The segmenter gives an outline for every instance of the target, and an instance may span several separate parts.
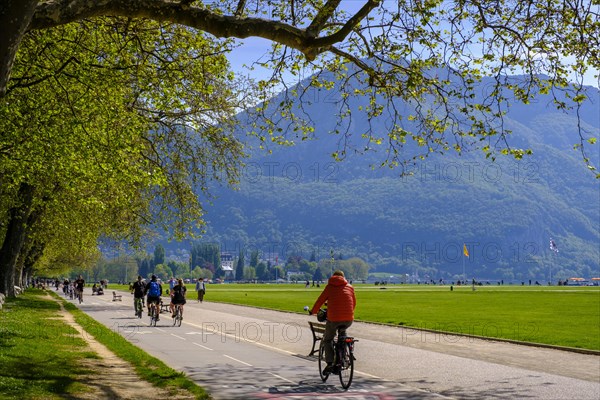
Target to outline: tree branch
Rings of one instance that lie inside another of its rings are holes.
[[[246,0],[239,0],[236,10],[235,14],[234,15],[239,18],[243,13],[245,8],[246,2]]]
[[[369,0],[355,15],[348,19],[348,20],[340,30],[331,35],[315,39],[315,43],[317,48],[327,47],[333,44],[341,42],[352,32],[355,27],[359,25],[362,20],[368,16],[373,9],[380,5],[381,0]],[[317,54],[322,51],[317,51]]]
[[[326,23],[328,19],[332,16],[334,12],[340,4],[341,0],[329,0],[321,9],[315,17],[309,26],[306,30],[309,36],[316,37]]]
[[[168,22],[180,24],[201,30],[221,38],[234,38],[260,37],[294,48],[309,56],[316,57],[314,39],[307,36],[304,30],[282,22],[269,20],[261,18],[239,18],[235,16],[221,15],[215,12],[196,6],[184,6],[180,3],[166,0],[100,0],[92,2],[81,0],[58,0],[40,4],[36,10],[28,29],[44,29],[72,22],[83,19],[104,16],[121,16],[133,18],[146,18],[161,22]]]
[[[0,97],[4,96],[16,54],[24,34],[31,20],[38,2],[38,0],[2,0],[0,4],[0,43]]]

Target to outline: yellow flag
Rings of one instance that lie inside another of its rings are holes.
[[[469,253],[467,248],[465,243],[463,246],[463,254],[467,257],[469,257]]]

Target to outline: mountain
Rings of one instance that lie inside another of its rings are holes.
[[[358,152],[365,147],[361,135],[367,128],[367,122],[356,113],[344,120],[344,128],[350,135],[327,134],[334,128],[342,99],[335,90],[328,92],[311,89],[305,94],[315,101],[302,108],[317,128],[313,139],[299,142],[290,147],[272,147],[272,154],[253,149],[242,172],[242,181],[237,190],[217,189],[214,204],[207,208],[208,231],[203,240],[220,243],[223,250],[236,252],[240,249],[279,254],[280,260],[292,255],[329,257],[331,251],[344,257],[361,256],[375,271],[414,275],[430,279],[457,279],[461,277],[511,281],[563,279],[575,276],[600,277],[600,182],[586,168],[580,153],[572,148],[579,141],[576,111],[557,111],[550,96],[539,96],[534,103],[513,105],[508,110],[503,124],[513,132],[509,140],[512,147],[533,149],[533,155],[517,160],[505,155],[492,161],[476,150],[462,153],[432,154],[423,161],[407,168],[412,176],[402,176],[402,169],[374,168],[386,155],[380,151]],[[578,111],[582,130],[598,138],[600,134],[600,90],[589,87],[589,98]],[[343,142],[350,151],[342,162],[334,162],[331,155]],[[600,165],[598,144],[586,147],[593,164]],[[387,122],[384,117],[369,122],[374,131],[384,130]],[[351,99],[348,106],[354,110],[367,105],[360,99]],[[557,243],[558,254],[549,249],[550,237]],[[408,159],[418,148],[408,145],[405,150]],[[468,259],[462,254],[465,243],[469,253]],[[484,81],[481,86],[483,91],[489,82]]]

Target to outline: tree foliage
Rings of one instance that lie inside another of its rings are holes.
[[[566,90],[571,94],[570,105],[559,101],[558,108],[576,106],[586,97],[582,84],[585,74],[594,73],[597,80],[600,67],[600,24],[598,8],[594,1],[535,0],[482,2],[478,0],[455,0],[397,1],[367,0],[352,2],[330,0],[325,2],[221,0],[217,1],[123,0],[84,1],[56,0],[40,3],[25,1],[19,6],[6,4],[0,14],[7,22],[18,18],[19,23],[7,27],[6,49],[0,48],[1,59],[0,88],[5,88],[11,66],[11,55],[26,31],[43,30],[84,19],[112,15],[136,19],[145,18],[184,25],[220,38],[239,38],[258,37],[273,41],[272,51],[256,62],[272,69],[272,79],[260,83],[266,94],[260,100],[268,100],[271,94],[268,89],[281,86],[285,71],[299,77],[306,69],[320,73],[311,80],[311,85],[331,89],[332,79],[323,73],[330,72],[343,81],[341,89],[349,100],[352,96],[370,96],[372,105],[363,111],[367,119],[386,114],[390,121],[386,132],[361,132],[362,141],[355,149],[363,151],[382,145],[388,150],[382,164],[394,166],[407,160],[401,150],[407,141],[413,141],[423,148],[422,156],[434,151],[462,150],[476,144],[491,156],[501,151],[521,158],[528,150],[511,147],[500,119],[511,101],[528,102],[538,93]],[[256,129],[274,142],[283,143],[312,136],[314,130],[309,117],[289,113],[291,105],[302,91],[290,87],[290,101],[281,103],[277,114],[263,116]],[[493,76],[496,80],[482,99],[474,99],[473,85],[483,76]],[[589,167],[593,169],[582,146],[594,138],[580,131],[580,141],[576,143]],[[274,122],[282,118],[290,120],[289,128],[281,132],[273,130]],[[340,108],[338,117],[341,122],[353,114],[346,101]],[[401,99],[415,105],[410,112],[396,108],[394,99]],[[342,146],[333,156],[344,157],[349,148]],[[516,73],[523,78],[516,81],[508,78]],[[416,125],[407,130],[407,121],[416,121]],[[342,124],[338,134],[348,133]],[[354,80],[363,86],[355,90]],[[256,110],[260,115],[266,108],[260,107]]]
[[[198,192],[207,194],[210,181],[236,182],[237,164],[242,146],[230,133],[229,116],[239,108],[240,91],[232,92],[233,78],[227,71],[228,64],[222,53],[222,43],[214,43],[188,29],[172,25],[162,25],[148,20],[130,21],[109,18],[61,26],[51,30],[35,31],[25,36],[13,68],[14,87],[0,101],[0,209],[9,222],[0,228],[3,244],[0,252],[0,291],[10,293],[14,281],[22,278],[23,264],[45,260],[45,264],[91,264],[90,256],[96,251],[98,237],[103,235],[137,241],[149,225],[161,226],[176,237],[202,227],[202,202]]]
[[[240,251],[237,260],[235,274],[235,280],[240,281],[244,280],[245,262],[245,258],[244,253],[241,249]]]
[[[220,245],[216,243],[197,243],[192,245],[191,250],[191,258],[192,268],[197,268],[208,269],[214,272],[221,269]]]

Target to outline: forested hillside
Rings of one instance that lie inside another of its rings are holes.
[[[558,111],[550,102],[550,97],[540,96],[535,104],[510,107],[504,122],[513,132],[510,142],[511,147],[531,149],[534,153],[519,160],[503,155],[493,161],[474,149],[460,153],[433,154],[421,161],[392,169],[377,167],[385,156],[384,149],[363,151],[361,135],[367,122],[348,118],[347,134],[328,134],[336,117],[340,102],[333,91],[310,94],[317,100],[304,110],[316,127],[314,138],[288,147],[271,146],[272,154],[253,149],[244,169],[239,191],[220,190],[213,206],[207,210],[208,231],[203,240],[221,243],[221,248],[237,252],[240,248],[280,254],[280,258],[295,254],[308,258],[314,250],[319,258],[328,257],[331,251],[346,257],[357,256],[366,260],[375,270],[438,279],[455,279],[462,276],[509,281],[563,279],[573,276],[600,276],[600,186],[593,173],[587,171],[580,152],[572,148],[579,141],[575,111]],[[592,97],[579,111],[584,132],[598,138],[600,130],[600,97],[597,89],[589,88]],[[588,145],[588,156],[598,165],[598,145]],[[330,154],[341,149],[347,151],[344,160],[336,163]],[[408,159],[421,150],[409,143],[404,150]],[[385,128],[385,118],[369,121],[374,130]],[[557,243],[559,253],[549,250],[550,237]],[[463,256],[463,244],[468,248],[469,258]]]

